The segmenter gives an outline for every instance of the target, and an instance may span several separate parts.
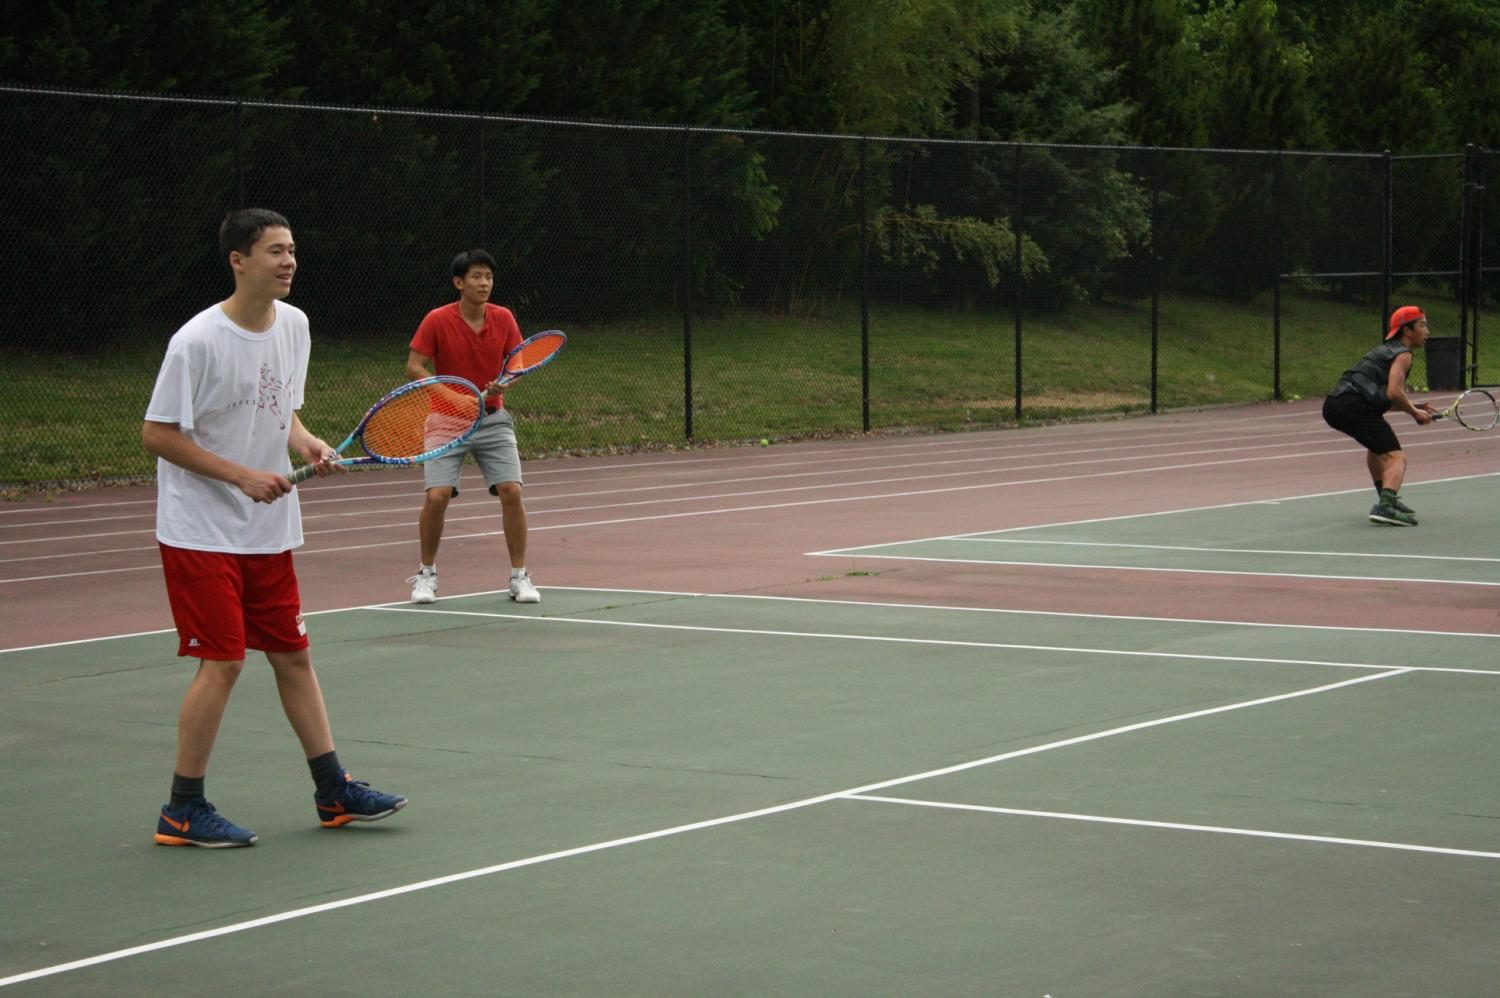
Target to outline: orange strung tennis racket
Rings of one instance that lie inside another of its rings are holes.
[[[408,466],[419,464],[448,452],[463,443],[478,426],[484,414],[483,396],[479,389],[465,378],[444,375],[408,383],[387,394],[369,408],[358,425],[336,449],[341,455],[357,441],[365,453],[361,456],[341,459],[332,463],[346,466],[368,464]],[[316,465],[306,465],[289,476],[294,485],[316,474]]]
[[[507,355],[502,364],[501,370],[488,394],[496,394],[498,390],[521,376],[534,372],[554,360],[568,340],[566,334],[559,330],[548,330],[534,335],[526,339]]]

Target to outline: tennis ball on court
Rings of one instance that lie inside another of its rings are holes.
[[[761,438],[760,442],[760,446],[765,447],[770,446],[770,442],[768,438]]]

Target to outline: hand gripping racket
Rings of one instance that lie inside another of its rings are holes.
[[[488,394],[496,394],[499,389],[523,375],[528,374],[544,366],[556,357],[568,340],[566,334],[558,330],[551,330],[538,333],[524,340],[504,358],[501,370]]]
[[[1468,430],[1483,431],[1495,427],[1500,418],[1500,410],[1494,397],[1486,390],[1475,388],[1465,392],[1449,406],[1434,416],[1435,420],[1453,418]]]
[[[386,395],[369,408],[357,426],[336,450],[341,454],[357,441],[365,456],[346,458],[333,462],[340,465],[380,464],[409,466],[424,462],[449,451],[464,442],[479,424],[484,413],[483,396],[477,387],[465,379],[452,376],[437,376],[405,384]],[[316,465],[306,465],[289,476],[293,483],[299,483],[316,474]]]

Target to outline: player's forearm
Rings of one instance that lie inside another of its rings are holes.
[[[209,451],[186,436],[178,425],[145,421],[143,425],[142,439],[145,449],[153,455],[201,476],[236,484],[244,477],[248,469],[241,465]]]
[[[288,441],[289,447],[299,454],[304,454],[310,446],[322,443],[302,423],[299,416],[294,412],[292,417]]]
[[[289,437],[289,446],[306,461],[313,463],[333,456],[331,447],[321,438],[309,431],[300,420],[299,416],[294,412],[292,418]]]
[[[406,364],[406,375],[409,381],[423,380],[434,376],[433,358],[411,348]]]
[[[1410,401],[1403,388],[1398,386],[1393,388],[1389,388],[1387,394],[1393,406],[1409,415],[1416,417],[1419,409]]]

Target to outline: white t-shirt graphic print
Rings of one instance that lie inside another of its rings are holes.
[[[288,443],[293,411],[301,407],[310,353],[309,325],[305,313],[295,307],[276,301],[276,317],[271,329],[256,334],[237,326],[217,304],[192,317],[171,339],[144,419],[177,424],[186,436],[212,453],[251,468],[290,473]],[[252,554],[278,553],[301,545],[303,539],[297,491],[268,504],[254,502],[233,485],[198,475],[158,458],[157,540],[185,549]]]

